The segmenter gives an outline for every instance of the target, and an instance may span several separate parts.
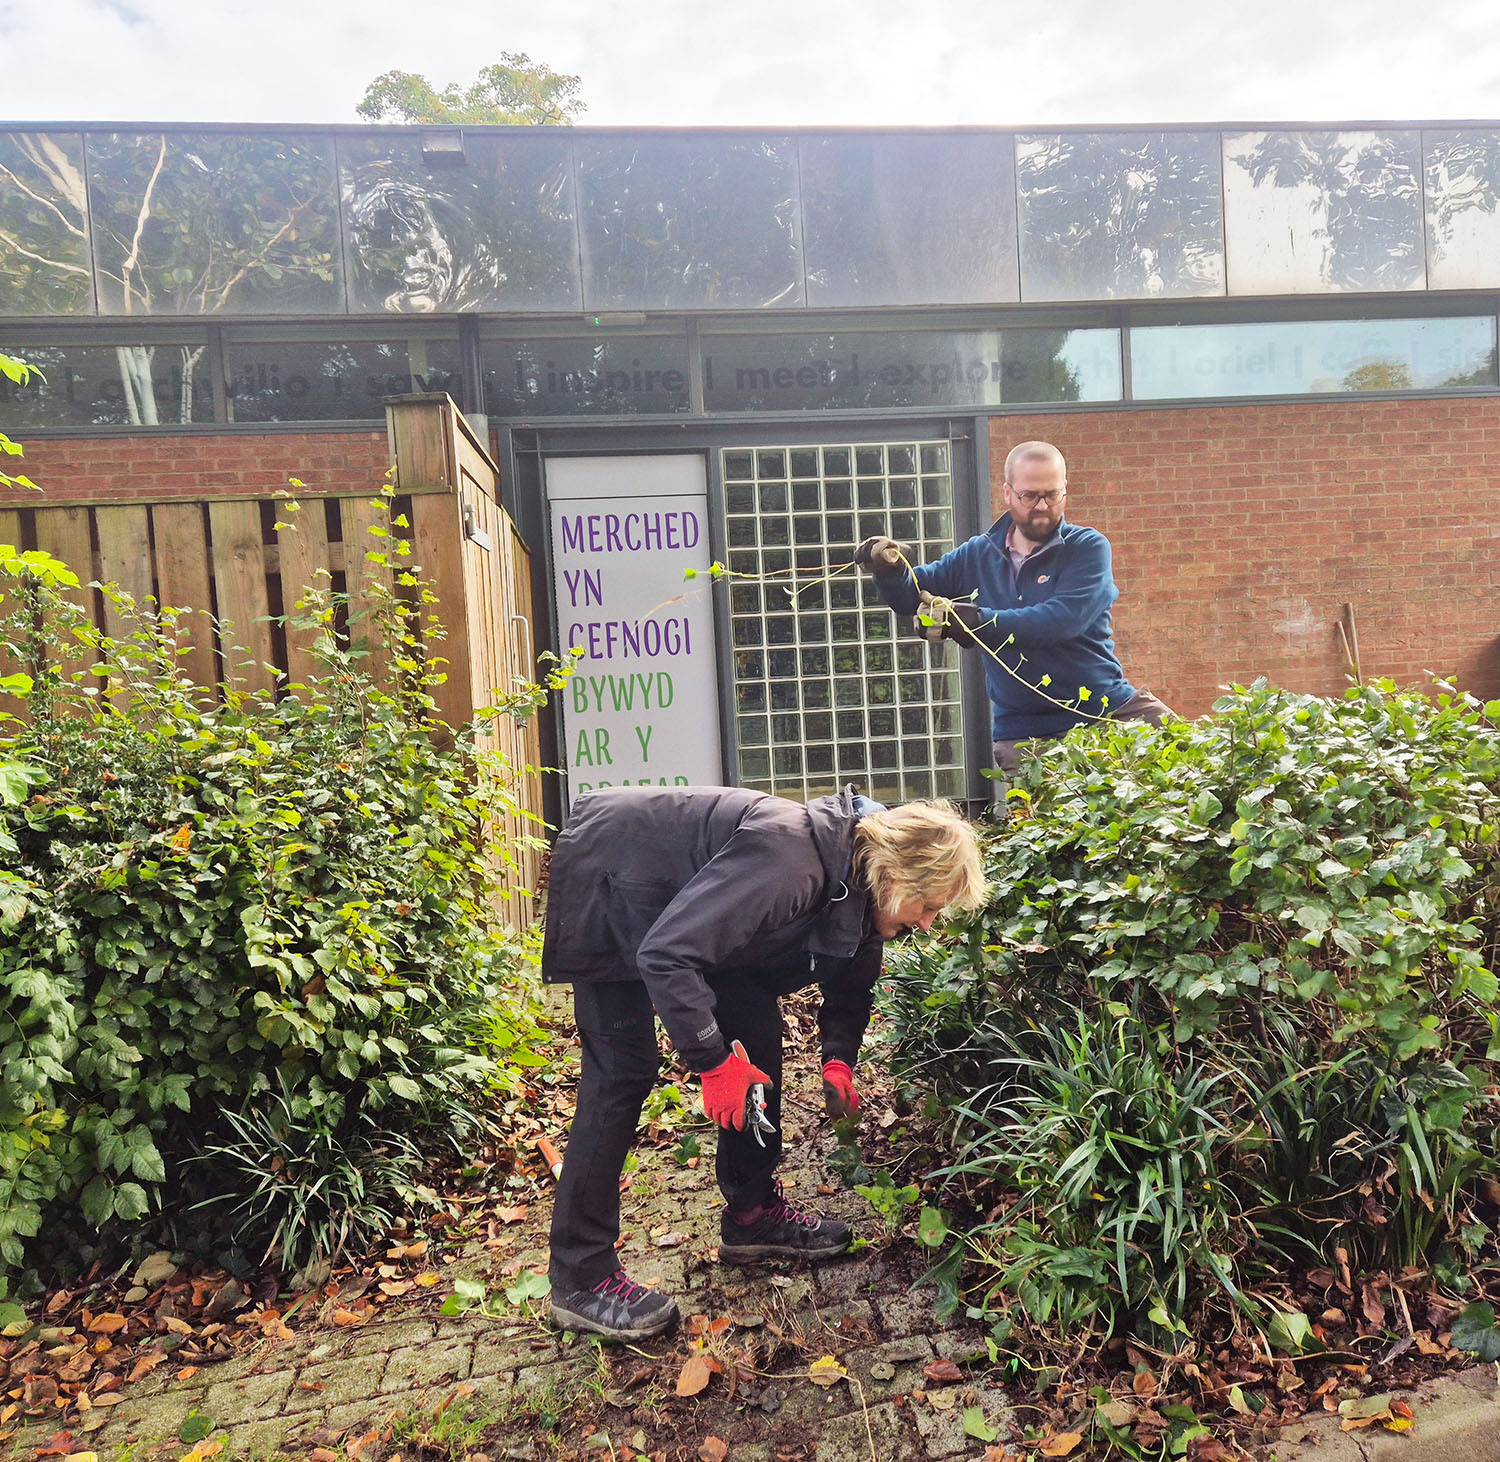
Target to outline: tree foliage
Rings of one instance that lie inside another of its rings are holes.
[[[586,106],[579,96],[580,77],[557,73],[523,53],[502,52],[498,62],[482,68],[473,84],[450,83],[439,91],[422,75],[393,69],[372,81],[356,109],[357,116],[372,122],[455,124],[570,125]]]

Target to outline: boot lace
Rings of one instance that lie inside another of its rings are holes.
[[[605,1296],[614,1295],[621,1295],[627,1304],[632,1303],[650,1292],[646,1286],[636,1284],[629,1279],[622,1267],[593,1288],[592,1293]]]
[[[781,1184],[777,1181],[775,1202],[768,1208],[766,1216],[771,1224],[788,1223],[813,1228],[819,1224],[820,1218],[816,1213],[799,1210],[787,1200]]]

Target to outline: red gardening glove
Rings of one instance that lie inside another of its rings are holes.
[[[742,1043],[737,1040],[732,1043],[732,1055],[717,1067],[701,1074],[703,1107],[706,1114],[720,1127],[740,1131],[744,1129],[746,1100],[750,1087],[756,1083],[771,1084],[771,1078],[749,1061]]]
[[[822,1069],[825,1108],[829,1116],[836,1119],[850,1115],[858,1110],[861,1100],[852,1080],[852,1071],[849,1065],[841,1061],[832,1060],[825,1063]]]

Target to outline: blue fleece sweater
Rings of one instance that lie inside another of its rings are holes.
[[[962,599],[978,590],[973,603],[983,616],[976,636],[996,651],[1013,675],[981,651],[993,714],[993,739],[1006,741],[1058,735],[1104,711],[1121,707],[1134,693],[1114,652],[1110,610],[1119,594],[1112,577],[1110,542],[1097,530],[1063,521],[1050,540],[1027,557],[1018,575],[1004,547],[1012,519],[1007,512],[986,532],[966,540],[934,563],[915,567],[915,582],[876,582],[882,597],[898,613],[916,613],[920,588],[940,597]],[[1052,677],[1045,693],[1061,701],[1076,701],[1081,686],[1091,692],[1080,713],[1060,708],[1030,688],[1045,676]]]

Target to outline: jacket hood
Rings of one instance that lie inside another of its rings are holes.
[[[848,957],[868,933],[869,890],[854,886],[851,865],[853,831],[864,813],[879,806],[858,795],[851,784],[839,792],[814,799],[806,805],[814,845],[824,870],[832,897],[810,930],[807,947],[814,954]]]

